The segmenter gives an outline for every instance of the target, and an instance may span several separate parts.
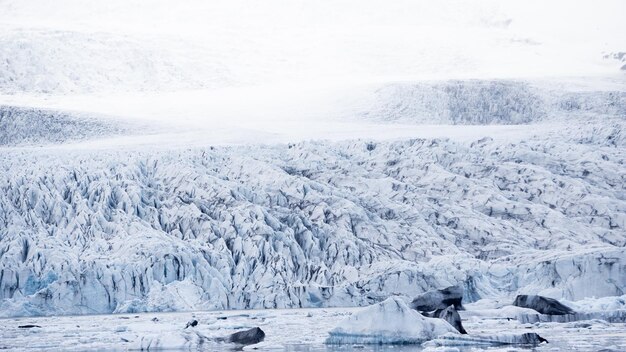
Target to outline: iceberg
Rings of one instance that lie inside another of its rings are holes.
[[[401,299],[397,297],[391,297],[383,302],[367,307],[347,318],[330,331],[330,335],[326,341],[327,344],[419,344],[446,334],[460,334],[457,330],[444,320],[435,318],[427,318],[411,308]]]
[[[529,346],[535,346],[548,341],[535,333],[525,333],[521,334],[504,334],[491,336],[483,335],[467,336],[469,335],[453,336],[443,336],[435,340],[428,342],[429,345],[440,346],[501,346],[506,345]]]

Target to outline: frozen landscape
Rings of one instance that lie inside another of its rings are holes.
[[[296,351],[449,351],[483,349],[591,350],[626,351],[626,23],[626,3],[619,1],[477,1],[286,1],[155,1],[0,0],[0,349],[19,350],[199,350],[250,349]],[[458,288],[463,303],[451,306],[441,288]],[[239,334],[253,328],[254,339],[238,344]],[[426,291],[437,304],[416,304]]]

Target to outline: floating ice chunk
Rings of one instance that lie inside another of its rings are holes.
[[[216,339],[216,341],[226,342],[235,344],[240,345],[249,345],[256,344],[263,341],[265,338],[265,332],[258,327],[255,327],[250,329],[245,330],[234,333],[225,338]]]
[[[265,334],[263,330],[258,327],[255,327],[250,329],[236,332],[225,337],[218,337],[210,336],[208,330],[194,329],[183,329],[178,333],[174,333],[154,335],[146,335],[137,340],[138,344],[137,349],[144,350],[223,350],[227,348],[223,345],[238,346],[234,348],[240,348],[243,346],[256,344],[264,340]],[[200,329],[198,322],[194,320],[196,324]]]
[[[574,312],[572,309],[564,305],[558,301],[554,299],[537,295],[518,295],[514,301],[513,305],[525,308],[530,308],[535,310],[540,313],[544,314],[553,315],[560,315],[573,314]]]
[[[480,321],[484,319],[507,320],[516,320],[520,315],[529,314],[538,314],[533,310],[528,308],[524,308],[513,306],[506,306],[499,308],[493,308],[474,310],[467,310],[458,313],[463,317],[461,318],[472,321]]]
[[[578,313],[578,312],[572,314],[560,315],[551,315],[532,313],[521,314],[516,318],[522,323],[551,322],[563,323],[586,320],[604,320],[610,323],[626,323],[626,310],[616,310],[614,311],[602,311]]]
[[[442,336],[428,343],[429,347],[438,346],[488,346],[511,345],[535,346],[548,341],[535,333],[526,333],[522,334],[507,334],[492,336],[488,336],[478,335],[474,336],[462,335],[455,336],[449,335]]]
[[[576,301],[563,301],[567,306],[574,307],[576,311],[572,311],[568,314],[556,315],[544,314],[533,312],[521,312],[516,318],[523,323],[550,322],[556,322],[563,323],[586,320],[603,320],[612,323],[622,323],[626,322],[626,295],[621,296],[617,296],[597,298],[588,298],[584,300]]]
[[[462,351],[460,349],[456,347],[440,346],[428,346],[423,349],[422,352],[458,352]]]
[[[431,317],[439,318],[446,321],[462,334],[468,334],[462,325],[461,317],[455,308],[451,305],[445,309],[435,311]]]
[[[425,312],[442,309],[445,309],[452,304],[456,310],[463,310],[462,301],[464,291],[462,285],[457,285],[438,290],[434,290],[428,291],[416,297],[411,303],[411,307],[420,311]]]
[[[344,320],[337,327],[330,331],[330,335],[326,341],[327,344],[351,344],[355,343],[366,344],[418,344],[446,334],[460,334],[452,326],[443,320],[434,318],[427,318],[411,308],[403,301],[396,297],[391,297],[383,302],[370,306]]]
[[[597,298],[587,298],[582,300],[574,301],[563,300],[562,302],[568,306],[572,307],[578,312],[594,312],[605,311],[626,310],[626,294],[621,296],[613,296]]]

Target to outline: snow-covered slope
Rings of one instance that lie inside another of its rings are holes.
[[[207,58],[200,53],[188,43],[164,43],[144,38],[103,33],[89,33],[66,31],[48,31],[27,29],[4,32],[0,31],[0,92],[7,94],[28,93],[57,93],[105,91],[118,90],[172,90],[184,88],[208,88],[225,84],[228,80],[228,71],[217,64],[207,63]]]
[[[619,67],[603,58],[604,54],[623,51],[626,45],[622,34],[626,29],[621,15],[626,9],[621,0],[552,1],[549,6],[542,1],[507,2],[486,0],[470,4],[460,0],[430,1],[399,1],[392,3],[380,0],[306,1],[271,0],[260,4],[250,0],[216,1],[187,0],[184,4],[171,0],[132,1],[58,0],[54,4],[41,0],[3,0],[0,5],[0,93],[21,94],[116,91],[153,91],[203,87],[208,88],[290,81],[304,84],[312,80],[340,81],[379,78],[396,79],[526,77],[620,73]]]
[[[2,170],[0,184],[0,290],[2,315],[92,313],[150,310],[365,305],[394,294],[412,296],[430,288],[465,283],[468,299],[529,292],[576,300],[591,296],[622,295],[626,282],[626,205],[624,193],[624,119],[570,120],[568,129],[550,129],[533,124],[538,136],[521,140],[482,139],[471,141],[448,139],[419,139],[398,141],[308,142],[287,145],[223,147],[164,151],[107,151],[5,150],[0,156]]]

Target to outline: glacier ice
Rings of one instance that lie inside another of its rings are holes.
[[[255,327],[250,329],[236,332],[223,339],[227,342],[236,344],[241,345],[247,345],[256,344],[264,340],[265,336],[265,332],[259,327]]]
[[[551,315],[530,311],[520,311],[516,319],[523,323],[554,322],[563,323],[587,320],[600,320],[612,323],[622,323],[626,322],[626,295],[621,296],[612,296],[597,298],[588,298],[583,300],[573,301],[563,300],[563,303],[570,307],[574,307],[574,311],[569,314],[557,315]]]
[[[467,303],[481,298],[530,293],[571,300],[623,295],[626,284],[626,204],[624,192],[624,120],[607,118],[601,121],[586,119],[569,121],[570,127],[555,134],[549,130],[521,141],[430,139],[388,141],[302,142],[289,145],[216,147],[157,151],[59,151],[43,149],[3,149],[0,153],[0,312],[4,316],[208,309],[310,307],[370,305],[395,294],[411,298],[431,288],[463,285]]]
[[[265,340],[249,349],[268,350],[318,350],[339,351],[361,347],[366,350],[407,350],[450,351],[488,347],[500,350],[521,350],[532,346],[493,345],[493,337],[502,335],[519,336],[525,332],[531,332],[547,339],[549,343],[536,346],[537,351],[581,349],[595,351],[610,347],[616,351],[623,351],[626,346],[622,324],[612,324],[599,320],[592,320],[568,323],[553,323],[523,324],[515,319],[504,320],[474,307],[474,302],[462,314],[472,312],[485,313],[482,319],[469,319],[463,322],[469,331],[480,332],[480,337],[492,340],[488,345],[449,340],[447,349],[432,343],[425,345],[403,346],[325,345],[329,331],[335,327],[339,320],[358,312],[364,308],[280,309],[241,311],[207,311],[168,313],[111,314],[96,316],[61,316],[0,319],[0,346],[11,351],[28,351],[33,349],[55,351],[61,348],[72,351],[121,349],[132,350],[159,344],[165,348],[182,349],[226,350],[237,347],[217,342],[233,333],[259,327],[265,332]],[[193,328],[183,329],[189,319],[198,320],[198,325]],[[20,325],[28,324],[42,326],[34,329],[19,329]],[[461,340],[468,336],[454,335]]]
[[[436,310],[431,317],[443,319],[455,328],[459,332],[462,334],[467,334],[467,332],[464,328],[462,324],[462,320],[457,310],[453,306],[449,306],[448,308]]]
[[[442,319],[425,317],[411,308],[401,299],[397,297],[392,297],[380,303],[367,307],[345,319],[329,332],[329,336],[325,343],[330,344],[418,344],[448,334],[459,334],[452,326]]]
[[[462,286],[453,286],[437,290],[430,290],[416,297],[412,300],[410,305],[412,308],[422,312],[427,312],[446,309],[448,306],[452,305],[454,309],[463,309],[462,300],[464,291]]]
[[[550,298],[537,295],[518,295],[513,303],[514,307],[515,306],[532,309],[542,314],[553,315],[562,315],[571,314],[575,312],[569,307],[561,303],[557,300]]]
[[[517,318],[520,322],[525,323],[552,322],[563,323],[587,320],[602,320],[611,323],[626,323],[626,310],[622,309],[622,310],[597,311],[589,312],[575,312],[570,314],[560,315],[551,315],[536,313],[523,313],[518,315]]]
[[[511,345],[532,346],[536,346],[544,342],[548,342],[547,340],[535,333],[512,334],[508,333],[491,336],[467,335],[449,336],[443,336],[427,343],[428,346],[492,346]]]
[[[614,296],[595,298],[596,297],[582,300],[573,301],[564,300],[561,302],[571,307],[578,312],[610,311],[613,310],[626,310],[626,294],[621,296]]]
[[[576,116],[597,114],[603,117],[610,116],[623,117],[626,113],[626,93],[622,90],[586,90],[566,89],[539,81],[517,80],[450,80],[442,82],[389,83],[371,88],[355,98],[351,105],[357,108],[349,113],[370,120],[379,120],[398,123],[481,125],[498,124],[525,124],[547,120],[554,120],[556,116]]]
[[[0,105],[0,146],[46,145],[47,144],[106,137],[127,134],[132,130],[137,133],[137,126],[124,125],[111,119],[105,121],[86,114],[68,113],[59,111],[13,106]]]

